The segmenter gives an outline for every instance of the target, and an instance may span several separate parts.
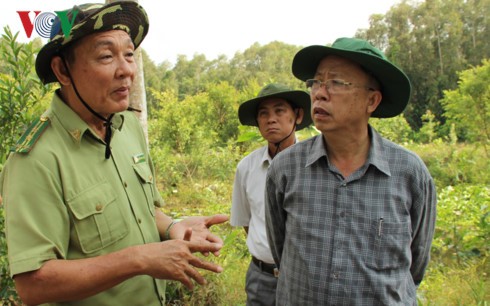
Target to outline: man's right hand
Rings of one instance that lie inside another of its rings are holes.
[[[143,267],[143,273],[159,279],[163,279],[180,281],[189,289],[193,289],[194,285],[192,279],[201,285],[206,284],[206,281],[196,268],[203,269],[218,273],[223,271],[222,267],[214,263],[201,259],[192,253],[217,253],[222,248],[222,244],[202,240],[200,241],[190,241],[175,239],[158,243],[154,243],[138,246],[138,256]]]

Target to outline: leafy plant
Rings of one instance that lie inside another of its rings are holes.
[[[4,163],[8,152],[27,127],[29,123],[33,121],[34,117],[39,115],[43,106],[43,102],[48,103],[45,99],[49,91],[49,87],[44,87],[34,71],[34,58],[38,48],[34,42],[25,44],[21,44],[16,41],[18,34],[13,35],[8,27],[5,27],[0,46],[1,62],[0,87],[0,125],[2,128],[2,133],[0,133],[0,164]]]
[[[455,124],[459,137],[469,141],[480,143],[485,149],[487,159],[490,155],[488,148],[490,141],[490,89],[488,85],[490,81],[490,60],[483,60],[482,65],[460,72],[459,76],[460,77],[458,89],[445,91],[445,97],[441,101],[444,107],[449,122]]]
[[[436,231],[433,243],[433,253],[438,256],[441,260],[448,262],[455,262],[461,264],[469,259],[476,257],[486,257],[490,256],[490,246],[487,239],[490,237],[490,187],[486,185],[478,186],[457,185],[444,188],[438,192],[438,210]]]

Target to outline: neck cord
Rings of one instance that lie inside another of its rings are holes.
[[[296,122],[295,122],[291,131],[288,135],[278,142],[274,143],[274,144],[276,148],[273,158],[279,153],[280,145],[283,141],[290,137],[295,130],[296,128]]]
[[[84,100],[79,93],[66,63],[64,57],[60,56],[62,61],[64,65],[68,76],[71,82],[75,92],[77,96],[84,106],[95,116],[104,122],[104,126],[106,127],[106,131],[105,135],[104,140],[106,144],[105,153],[105,158],[108,160],[111,154],[110,143],[112,135],[112,123],[111,121],[114,115],[115,114],[110,114],[109,118],[105,118],[101,115],[93,110]]]
[[[291,131],[288,135],[278,142],[277,142],[273,144],[277,147],[276,148],[273,158],[279,153],[280,145],[283,141],[290,137],[291,135],[295,130],[297,125],[296,123],[296,119],[298,116],[298,112],[299,111],[295,110],[295,116],[294,123],[293,127]]]

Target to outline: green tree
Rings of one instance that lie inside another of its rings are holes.
[[[396,143],[407,143],[413,140],[413,134],[411,129],[403,115],[403,114],[390,118],[370,118],[369,123],[382,135],[388,139]]]
[[[234,58],[230,61],[232,80],[228,80],[230,84],[241,90],[245,88],[250,80],[255,79],[260,84],[264,85],[268,83],[275,82],[282,83],[296,89],[300,83],[291,73],[291,66],[292,60],[297,51],[299,51],[300,47],[275,41],[262,46],[256,42],[242,53],[237,53]]]
[[[441,101],[444,107],[449,124],[455,124],[457,132],[460,139],[481,143],[485,149],[487,157],[489,157],[488,146],[490,142],[490,88],[488,84],[490,84],[490,60],[483,60],[481,66],[474,67],[463,71],[459,74],[459,85],[457,89],[444,91],[445,96]]]
[[[39,116],[43,106],[47,103],[46,99],[49,88],[43,86],[34,71],[34,58],[38,49],[33,42],[25,44],[21,44],[16,41],[18,33],[14,35],[7,26],[0,42],[0,51],[2,63],[2,69],[3,73],[0,73],[0,124],[2,131],[0,134],[0,165],[4,163],[8,152],[27,127],[33,120],[35,116]]]
[[[390,8],[386,15],[371,15],[369,28],[358,30],[356,36],[367,39],[386,52],[387,57],[405,71],[411,80],[413,87],[411,101],[405,110],[404,114],[411,127],[417,130],[422,127],[423,123],[422,117],[429,109],[440,124],[444,125],[445,121],[444,110],[439,100],[443,97],[443,90],[454,89],[457,85],[457,72],[478,64],[483,59],[489,57],[490,53],[489,21],[490,9],[490,0],[473,0],[469,1],[459,0],[429,0],[421,2],[411,2],[405,0]],[[449,130],[438,131],[443,132],[447,135]]]

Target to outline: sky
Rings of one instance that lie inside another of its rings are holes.
[[[305,0],[207,0],[138,0],[147,12],[150,20],[150,29],[141,46],[157,65],[168,60],[172,65],[176,62],[178,55],[185,55],[190,60],[195,54],[204,54],[207,60],[214,60],[220,55],[225,55],[230,59],[238,52],[243,52],[253,44],[258,43],[262,46],[274,41],[300,46],[332,44],[337,37],[354,37],[356,30],[368,28],[370,14],[385,14],[390,8],[401,0]],[[53,12],[67,9],[76,4],[86,3],[82,1],[60,0],[10,0],[2,2],[2,9],[0,13],[0,33],[7,24],[14,33],[19,32],[18,40],[25,43],[39,36],[35,29],[28,39],[17,11],[30,11]]]

